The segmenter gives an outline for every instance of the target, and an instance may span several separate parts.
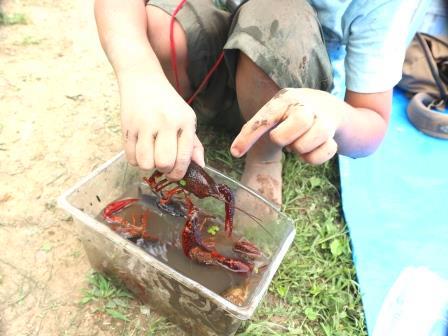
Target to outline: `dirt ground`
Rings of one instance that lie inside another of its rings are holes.
[[[0,335],[101,335],[110,333],[103,331],[102,322],[85,307],[79,304],[90,268],[82,247],[73,230],[71,218],[56,206],[56,199],[61,193],[94,168],[121,150],[117,89],[112,71],[99,45],[93,17],[93,1],[7,0],[0,3],[4,13],[21,13],[26,18],[27,24],[0,26],[0,296]]]

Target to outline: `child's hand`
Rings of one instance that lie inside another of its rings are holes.
[[[344,113],[337,98],[324,91],[309,89],[292,88],[281,90],[246,123],[239,134],[235,139],[231,147],[232,154],[237,157],[244,155],[257,140],[264,134],[269,132],[271,141],[294,152],[307,162],[314,164],[320,164],[330,159],[337,152],[338,146],[334,138],[335,134],[341,123]]]
[[[203,166],[204,162],[202,145],[196,135],[196,117],[194,112],[191,108],[178,94],[166,79],[137,76],[120,80],[122,128],[125,152],[129,163],[136,165],[145,170],[155,168],[162,172],[166,173],[169,178],[175,180],[181,179],[184,175],[191,159]]]

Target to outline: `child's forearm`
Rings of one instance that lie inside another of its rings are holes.
[[[338,152],[339,154],[355,158],[367,156],[374,152],[381,142],[385,134],[387,127],[387,123],[377,112],[364,108],[354,108],[346,104],[345,114],[346,118],[344,123],[341,126],[335,136],[335,139],[338,145]]]
[[[392,90],[386,92],[366,94],[347,92],[345,102],[340,101],[339,104],[334,105],[344,109],[341,123],[335,135],[335,139],[338,144],[338,153],[355,158],[369,155],[375,151],[383,139],[387,129],[392,102]]]
[[[149,43],[147,35],[148,24],[144,0],[95,0],[95,15],[101,44],[116,74],[119,81],[129,75],[148,76],[154,76],[165,79],[162,68],[156,56]]]

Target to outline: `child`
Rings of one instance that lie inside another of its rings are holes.
[[[391,107],[393,86],[399,81],[406,47],[415,20],[429,0],[349,1],[314,0],[310,3],[304,0],[249,0],[233,15],[214,6],[211,0],[187,0],[173,21],[171,15],[181,0],[150,0],[147,4],[142,0],[95,0],[95,12],[101,43],[116,73],[120,90],[122,125],[125,151],[129,162],[144,169],[157,168],[173,180],[182,178],[191,159],[203,165],[203,148],[196,134],[196,116],[206,121],[219,124],[239,132],[230,149],[235,157],[246,156],[242,182],[256,190],[275,203],[281,204],[281,154],[284,146],[310,164],[324,163],[337,153],[353,157],[367,156],[378,147],[386,131]],[[331,94],[333,70],[327,52],[343,58],[345,49],[346,88],[344,101]],[[197,89],[223,51],[224,59],[190,105],[186,102]],[[173,22],[172,40],[169,32]],[[177,56],[172,63],[173,50]]]

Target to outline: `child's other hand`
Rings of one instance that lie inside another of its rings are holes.
[[[338,146],[334,138],[343,118],[343,111],[337,98],[326,92],[312,89],[292,88],[281,90],[250,119],[243,127],[231,146],[231,153],[238,158],[245,154],[262,135],[269,132],[271,141],[294,152],[306,162],[314,164],[320,164],[332,158],[337,151]]]
[[[137,75],[120,80],[120,90],[122,125],[125,153],[130,164],[137,165],[143,169],[148,170],[155,168],[164,173],[171,179],[176,180],[180,179],[184,176],[191,159],[203,166],[204,162],[204,151],[202,145],[196,135],[196,115],[189,105],[178,94],[166,79],[146,77]]]

